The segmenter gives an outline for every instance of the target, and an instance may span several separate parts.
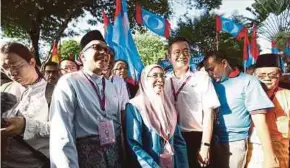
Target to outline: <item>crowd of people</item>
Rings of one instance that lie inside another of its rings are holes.
[[[173,71],[167,72],[158,64],[147,65],[142,71],[140,81],[133,80],[128,74],[128,63],[124,60],[116,60],[114,50],[107,45],[100,31],[95,30],[87,33],[83,36],[80,42],[82,66],[71,59],[63,60],[58,64],[53,62],[48,62],[43,65],[42,72],[38,67],[34,56],[27,47],[19,43],[13,42],[6,43],[0,47],[0,58],[1,74],[6,75],[11,81],[1,82],[1,168],[114,168],[122,167],[183,168],[215,167],[220,168],[289,168],[290,106],[290,91],[279,86],[279,79],[281,75],[280,56],[276,54],[264,54],[259,56],[255,66],[244,73],[235,66],[221,52],[208,52],[196,71],[189,68],[190,56],[190,45],[186,38],[176,37],[169,41],[168,57],[173,66]]]

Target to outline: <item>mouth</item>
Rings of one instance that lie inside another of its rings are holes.
[[[177,59],[176,62],[182,64],[187,64],[188,62],[188,60],[186,59]]]

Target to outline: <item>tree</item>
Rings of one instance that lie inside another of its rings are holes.
[[[204,54],[209,51],[217,50],[216,43],[216,37],[215,18],[214,14],[205,13],[199,17],[196,17],[192,19],[188,18],[184,20],[180,20],[178,23],[178,27],[174,33],[174,36],[180,36],[185,37],[189,40],[193,54]],[[225,33],[219,33],[219,51],[223,53],[234,65],[242,65],[243,59],[243,40],[238,41],[229,34]],[[232,19],[240,23],[240,16],[236,16]]]
[[[74,40],[66,40],[68,41],[64,41],[61,45],[60,50],[60,54],[61,58],[70,58],[68,57],[73,56],[74,59],[74,56],[79,55],[80,51],[80,48],[78,42]]]
[[[39,51],[39,41],[42,40],[52,44],[52,40],[58,42],[61,37],[66,36],[72,36],[78,33],[73,30],[68,30],[66,34],[63,34],[71,20],[80,17],[84,17],[85,11],[89,11],[92,15],[96,17],[96,20],[89,20],[88,22],[93,25],[102,21],[102,10],[104,9],[113,20],[115,5],[115,1],[111,0],[6,0],[2,2],[2,13],[6,13],[1,18],[1,27],[4,33],[7,37],[20,38],[25,38],[30,40],[37,59],[37,62],[40,66]],[[167,13],[169,10],[167,1],[162,1],[146,0],[139,2],[149,9],[160,14]],[[135,24],[134,20],[135,6],[136,0],[132,1],[129,1],[128,5],[129,13],[129,18],[133,27]]]
[[[138,32],[137,32],[134,39],[140,55],[142,61],[145,65],[156,64],[160,58],[165,58],[166,51],[164,43],[158,36],[151,34],[153,33],[148,32],[141,34]]]
[[[290,31],[290,1],[288,0],[255,0],[255,4],[254,2],[251,7],[245,8],[249,11],[254,15],[254,19],[245,17],[246,18],[253,23],[254,23],[258,24],[259,28],[259,32],[263,38],[267,39],[268,41],[272,41],[277,35],[277,33],[288,32]]]

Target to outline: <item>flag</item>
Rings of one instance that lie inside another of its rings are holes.
[[[144,68],[144,66],[139,55],[138,51],[133,39],[131,31],[129,27],[129,24],[127,12],[127,4],[126,0],[116,0],[116,4],[115,19],[113,27],[113,32],[114,36],[112,37],[113,47],[115,51],[116,55],[115,56],[115,60],[123,60],[127,62],[128,63],[129,77],[133,78],[136,82],[139,81],[142,69]]]
[[[289,37],[286,44],[285,51],[284,52],[286,56],[290,56],[290,37]]]
[[[237,39],[240,39],[246,37],[248,33],[247,28],[240,24],[236,23],[232,20],[221,16],[216,15],[216,31],[219,32],[221,31],[229,33],[234,37]]]
[[[245,70],[252,65],[255,64],[256,60],[254,56],[252,55],[252,51],[253,51],[252,47],[249,41],[248,37],[247,35],[244,39],[244,47],[243,52],[244,68]]]
[[[271,51],[273,52],[271,53],[278,54],[279,54],[279,51],[276,45],[276,41],[272,41],[271,43],[272,47]]]
[[[168,20],[164,17],[160,16],[142,8],[138,5],[136,3],[136,20],[138,24],[143,24],[150,30],[156,34],[168,38],[170,37],[170,28],[171,26]]]
[[[113,45],[114,45],[112,41],[113,35],[113,26],[108,17],[105,13],[103,9],[102,16],[103,14],[103,19],[104,27],[105,37],[104,35],[105,40],[109,46],[113,47]]]
[[[55,41],[53,44],[52,53],[51,62],[55,62],[55,63],[59,64],[60,61],[58,56],[57,45]]]
[[[253,27],[251,46],[251,48],[250,52],[251,50],[251,55],[254,59],[256,61],[259,55],[259,50],[257,42],[257,26],[255,23]]]

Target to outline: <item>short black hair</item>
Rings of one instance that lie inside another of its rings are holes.
[[[220,52],[218,51],[208,51],[205,55],[205,57],[203,61],[203,63],[206,63],[207,62],[209,58],[213,58],[215,61],[220,62],[225,59],[227,60],[226,56]]]
[[[173,44],[180,42],[187,42],[189,46],[190,43],[189,42],[186,38],[178,36],[179,37],[175,37],[169,40],[169,44],[168,51],[169,55],[171,52],[171,48]]]
[[[202,60],[200,63],[198,63],[196,68],[199,72],[200,70],[200,69],[204,67],[204,64]]]
[[[52,61],[48,62],[44,65],[44,69],[43,69],[44,71],[46,67],[49,66],[54,66],[58,68],[60,66],[55,62],[50,62]]]

